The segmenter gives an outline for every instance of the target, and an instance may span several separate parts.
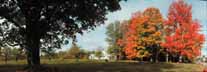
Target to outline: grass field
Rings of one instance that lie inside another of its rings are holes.
[[[56,59],[58,60],[50,60],[52,61],[46,60],[42,60],[43,67],[47,67],[47,69],[43,70],[40,71],[43,72],[202,72],[203,68],[203,66],[196,64],[187,64],[179,63],[181,64],[175,63],[147,63],[141,64],[137,62],[133,61],[126,61],[112,62],[96,61],[84,60],[80,60],[78,63],[77,61],[73,59],[64,60],[60,60]],[[14,62],[16,61],[9,61],[6,65],[4,62],[0,62],[0,72],[21,72],[18,70],[22,70],[25,66],[26,62],[22,60],[23,61]]]

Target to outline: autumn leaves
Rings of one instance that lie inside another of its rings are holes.
[[[199,55],[200,55],[200,51],[202,47],[202,45],[204,41],[205,40],[204,35],[199,33],[200,25],[198,22],[192,19],[191,7],[192,6],[188,5],[182,1],[178,1],[180,2],[175,2],[171,5],[169,10],[168,19],[164,24],[166,30],[165,30],[167,34],[166,33],[165,42],[161,45],[166,48],[172,53],[177,53],[182,56],[186,56],[190,59],[192,59]]]
[[[123,50],[127,56],[128,59],[143,58],[143,57],[152,58],[154,62],[155,61],[157,60],[158,56],[161,52],[164,52],[165,54],[174,55],[178,57],[180,56],[188,58],[189,60],[193,60],[196,56],[200,55],[200,51],[204,42],[204,35],[199,33],[200,26],[199,22],[192,19],[191,6],[181,0],[175,2],[173,2],[170,7],[168,13],[167,19],[165,20],[161,14],[158,8],[148,8],[143,12],[138,12],[134,13],[128,24],[126,30],[128,31],[124,34],[123,38],[119,39],[117,43],[121,47],[123,47]]]

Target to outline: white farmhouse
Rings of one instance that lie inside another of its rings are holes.
[[[112,55],[109,55],[104,49],[102,52],[102,58],[101,56],[100,60],[109,60],[111,56]],[[89,57],[90,60],[99,60],[99,58],[94,55],[96,54],[90,54]]]

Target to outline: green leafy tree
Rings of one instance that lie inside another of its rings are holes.
[[[95,56],[99,58],[99,60],[102,56],[102,52],[100,51],[96,51],[95,54]]]
[[[22,53],[21,52],[18,48],[12,48],[11,50],[11,54],[13,57],[13,59],[14,57],[17,62],[21,56]]]
[[[5,48],[1,48],[0,51],[1,58],[2,56],[4,60],[6,62],[9,60],[13,59],[17,61],[20,59],[25,59],[25,56],[24,51],[21,50],[17,48],[3,47]]]
[[[99,48],[95,51],[95,56],[98,57],[99,61],[100,59],[103,55],[102,50],[103,49]]]
[[[84,50],[85,49],[80,49],[80,53],[78,54],[80,54],[80,58],[83,59],[88,59],[90,54],[90,51]]]
[[[77,44],[73,43],[71,47],[68,51],[66,55],[66,58],[74,58],[78,60],[80,57],[80,48]]]
[[[2,48],[1,51],[1,56],[4,57],[4,60],[6,64],[7,62],[11,57],[11,48],[7,47],[9,48]]]
[[[3,38],[0,40],[1,46],[3,46],[7,45],[14,46],[19,46],[27,51],[27,60],[28,64],[30,67],[34,67],[40,65],[40,48],[60,48],[63,41],[67,38],[75,38],[75,35],[78,33],[82,34],[84,30],[93,29],[98,25],[103,24],[106,19],[105,15],[110,12],[116,11],[116,10],[120,9],[120,7],[119,2],[122,0],[0,0],[0,19],[4,21],[0,24],[0,36]]]
[[[56,56],[56,54],[55,49],[51,48],[44,48],[40,51],[42,51],[43,54],[44,52],[44,56],[50,60]]]
[[[121,59],[124,55],[122,47],[118,44],[117,43],[119,39],[123,38],[123,35],[126,31],[126,27],[128,23],[128,21],[122,21],[124,22],[117,21],[113,23],[112,23],[107,26],[107,30],[106,34],[108,37],[107,36],[106,40],[108,43],[109,44],[107,52],[112,55],[116,57],[116,59]]]
[[[58,58],[61,60],[62,60],[66,57],[64,56],[68,53],[65,51],[59,51],[57,54]]]

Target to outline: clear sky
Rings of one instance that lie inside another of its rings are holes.
[[[117,20],[125,20],[130,19],[132,13],[136,12],[137,11],[145,11],[143,10],[149,7],[155,7],[160,9],[160,11],[166,20],[167,13],[168,15],[168,11],[169,5],[175,0],[129,0],[126,2],[121,2],[121,10],[111,13],[110,12],[107,16],[108,20],[105,21],[105,24],[102,25],[97,27],[94,31],[87,32],[83,35],[79,35],[77,36],[78,44],[79,45],[84,49],[90,50],[94,50],[100,47],[106,49],[108,45],[105,39],[107,37],[105,33],[106,31],[106,27],[108,24],[113,22]],[[201,22],[199,23],[202,25],[202,29],[201,33],[205,34],[206,37],[207,31],[204,30],[207,30],[207,1],[193,0],[185,0],[188,4],[192,4],[192,9],[193,19],[196,19]],[[202,54],[205,55],[203,54],[207,55],[207,43],[206,41],[202,49]],[[62,50],[65,50],[69,48],[71,44],[70,43],[67,45],[62,46]]]

